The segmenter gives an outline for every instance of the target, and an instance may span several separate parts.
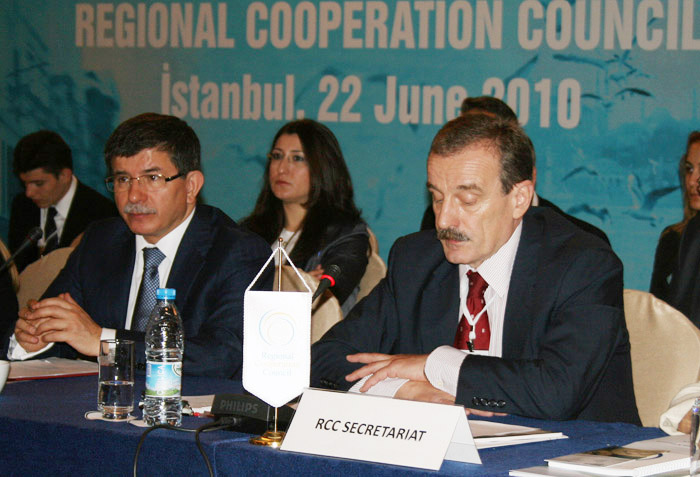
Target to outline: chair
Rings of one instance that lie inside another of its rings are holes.
[[[73,247],[59,248],[43,256],[38,260],[27,266],[19,275],[19,289],[17,293],[18,302],[21,309],[31,299],[39,299],[53,281],[65,264],[69,256],[73,252]]]
[[[368,227],[367,228],[367,233],[368,231],[370,249],[371,253],[374,253],[379,254],[379,246],[378,241],[375,235],[372,230]]]
[[[368,295],[372,290],[386,274],[387,268],[381,257],[376,252],[372,252],[368,260],[368,264],[365,272],[359,283],[359,289],[357,298],[357,302]]]
[[[365,297],[379,282],[386,274],[387,268],[385,264],[379,255],[379,248],[378,241],[375,235],[369,227],[366,228],[369,236],[369,247],[370,255],[368,259],[368,264],[365,272],[358,285],[359,289],[357,299],[358,301]]]
[[[336,323],[343,319],[343,315],[339,302],[328,289],[324,294],[317,299],[312,305],[311,328],[311,343],[318,341],[323,335],[329,329]],[[282,268],[282,291],[308,291],[290,265],[284,265]],[[318,286],[319,281],[303,270],[299,269],[299,273],[304,279],[313,293]],[[279,269],[276,267],[273,290],[277,290],[279,277]]]
[[[630,335],[632,368],[635,396],[640,417],[643,425],[658,427],[661,414],[667,409],[672,399],[683,386],[697,381],[700,376],[700,330],[680,312],[648,292],[626,289],[624,293],[624,307],[627,326]]]

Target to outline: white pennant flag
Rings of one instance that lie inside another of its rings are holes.
[[[309,386],[310,378],[310,348],[311,304],[312,292],[291,261],[284,248],[277,248],[272,254],[246,290],[244,297],[243,364],[243,385],[246,390],[273,407],[280,407],[302,393],[303,389]],[[282,251],[308,292],[282,291],[252,291],[251,288],[278,251]]]

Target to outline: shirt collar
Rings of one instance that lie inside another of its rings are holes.
[[[460,277],[465,275],[470,270],[476,270],[493,289],[500,298],[504,298],[508,290],[512,270],[522,232],[522,219],[509,239],[497,252],[487,259],[476,269],[464,264],[459,265],[459,269]]]
[[[58,215],[64,218],[68,217],[69,210],[77,188],[77,178],[72,174],[71,180],[71,184],[69,188],[62,198],[55,204],[52,205],[56,210]]]
[[[135,235],[136,250],[138,254],[143,248],[156,247],[168,258],[172,260],[175,256],[180,243],[194,215],[195,208],[184,221],[154,244],[149,243],[142,235]]]

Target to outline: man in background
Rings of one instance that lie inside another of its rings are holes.
[[[40,301],[22,309],[8,346],[10,359],[55,355],[72,358],[82,355],[97,356],[100,339],[117,338],[134,339],[137,365],[145,369],[144,331],[156,299],[156,288],[174,288],[177,294],[175,302],[181,313],[185,338],[183,371],[188,374],[241,379],[244,292],[270,255],[269,245],[262,238],[243,229],[218,208],[196,203],[204,182],[201,164],[199,140],[191,127],[177,117],[146,113],[124,121],[112,134],[105,145],[105,159],[110,175],[106,180],[107,188],[113,192],[121,217],[99,222],[89,227],[64,268]],[[272,273],[266,273],[258,280],[256,289],[272,289]]]
[[[44,233],[37,243],[25,249],[14,261],[20,272],[29,264],[38,259],[41,255],[60,247],[69,247],[75,238],[91,223],[97,220],[118,215],[113,202],[91,188],[78,181],[72,170],[72,151],[59,134],[54,132],[43,130],[28,135],[19,140],[14,150],[13,168],[15,175],[22,181],[25,190],[24,194],[19,194],[13,199],[9,229],[9,248],[13,253],[22,244],[31,229],[40,226]]]

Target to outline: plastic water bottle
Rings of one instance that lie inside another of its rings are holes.
[[[145,333],[146,365],[146,388],[143,413],[144,420],[148,425],[167,424],[178,426],[181,424],[181,383],[184,342],[183,328],[180,315],[174,303],[176,293],[175,289],[159,288],[156,293],[157,302],[149,318]]]

